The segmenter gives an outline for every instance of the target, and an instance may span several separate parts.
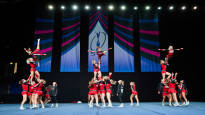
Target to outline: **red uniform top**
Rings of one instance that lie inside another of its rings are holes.
[[[174,52],[174,49],[170,49],[168,52],[169,57],[170,56],[173,56]]]
[[[132,93],[133,92],[137,91],[136,90],[136,88],[134,84],[133,86],[131,86]]]
[[[28,85],[25,83],[23,83],[22,86],[23,91],[28,91]]]
[[[97,53],[98,55],[103,56],[104,55],[103,51],[97,51]]]
[[[35,83],[32,85],[31,86],[32,91],[36,91],[37,89],[37,87],[35,87],[36,83]]]
[[[31,84],[29,87],[29,92],[33,92],[33,86]]]
[[[90,91],[96,90],[94,91],[97,91],[97,85],[96,84],[92,84],[90,88],[89,87]]]
[[[37,91],[41,91],[43,86],[43,84],[41,83],[36,87]]]
[[[170,83],[168,85],[170,90],[171,89],[175,89],[176,87],[175,88],[176,83]]]
[[[99,70],[100,69],[98,64],[93,64],[94,68],[94,70]]]
[[[165,64],[161,64],[161,67],[162,71],[166,71],[166,65]]]
[[[46,93],[47,94],[49,94],[50,89],[48,87]]]
[[[36,68],[36,65],[34,63],[30,63],[30,67],[32,68]]]
[[[104,90],[105,86],[106,85],[102,82],[100,82],[99,85],[99,90]]]
[[[106,86],[106,90],[110,89],[111,88],[111,84],[109,83],[107,83]]]
[[[40,51],[40,49],[36,49],[31,53],[36,54]]]
[[[163,93],[168,93],[169,86],[168,85],[164,85],[163,88]]]
[[[179,84],[178,86],[179,90],[185,90],[184,85],[185,84]]]

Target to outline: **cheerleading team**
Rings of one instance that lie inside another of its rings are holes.
[[[175,49],[172,47],[174,46],[169,46],[169,48],[167,49],[158,49],[161,51],[168,51],[168,53],[165,58],[165,60],[161,60],[160,62],[162,71],[161,69],[161,73],[162,77],[160,84],[159,82],[158,90],[158,94],[161,94],[162,96],[162,106],[165,106],[165,101],[166,97],[168,98],[169,102],[169,106],[176,106],[189,105],[189,101],[188,101],[186,96],[187,94],[187,89],[186,85],[185,85],[183,80],[180,80],[180,83],[177,82],[177,77],[178,73],[171,73],[167,72],[167,66],[169,66],[169,65],[168,61],[173,57],[174,53],[175,50],[183,50],[183,48]],[[181,104],[179,104],[178,99],[179,98],[181,102]],[[178,87],[178,91],[177,89]]]

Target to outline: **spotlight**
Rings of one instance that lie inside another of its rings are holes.
[[[152,8],[149,6],[145,6],[145,10],[150,10]]]
[[[134,10],[138,10],[138,7],[136,6],[133,7]]]
[[[85,10],[89,10],[90,8],[89,4],[88,6],[87,4],[85,7]]]
[[[97,8],[97,10],[100,10],[101,8],[102,7],[98,5]]]
[[[174,10],[174,6],[169,6],[169,10]]]
[[[114,10],[114,6],[113,5],[109,5],[108,8],[110,10]]]
[[[13,65],[13,62],[10,62],[10,65]]]
[[[48,9],[51,10],[55,9],[54,8],[53,5],[48,5]]]
[[[78,8],[78,6],[77,5],[73,5],[72,8],[73,10],[77,10]]]
[[[126,10],[126,6],[124,5],[122,5],[121,8],[121,10]]]
[[[186,6],[182,6],[181,9],[182,10],[186,10]]]
[[[197,6],[193,6],[193,10],[197,10],[199,8]]]
[[[67,8],[63,5],[61,5],[61,10],[65,10]]]
[[[158,10],[162,10],[162,6],[158,6],[157,8]]]

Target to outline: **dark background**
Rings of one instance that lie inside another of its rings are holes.
[[[103,6],[112,3],[116,6],[123,4],[130,6],[138,5],[140,7],[149,4],[153,7],[161,4],[164,8],[163,11],[159,13],[159,30],[160,48],[167,48],[171,42],[176,48],[184,47],[184,51],[180,52],[177,52],[170,65],[169,70],[179,73],[178,80],[185,79],[189,90],[188,99],[191,101],[205,101],[204,90],[204,61],[202,57],[204,53],[204,17],[202,17],[204,14],[203,4],[196,0],[181,0],[180,2],[176,0],[155,0],[151,1],[147,0],[128,0],[124,1],[120,0],[77,0],[73,1],[65,0],[55,0],[51,2],[48,0],[13,0],[7,1],[5,0],[0,2],[0,46],[1,50],[0,71],[0,102],[9,103],[20,102],[21,96],[19,95],[9,94],[9,87],[19,81],[20,79],[25,78],[29,75],[29,67],[25,62],[27,57],[23,49],[24,47],[28,47],[33,45],[35,25],[36,9],[43,8],[41,9],[48,10],[46,5],[51,4],[57,5],[55,7],[55,19],[56,21],[54,27],[55,30],[54,35],[54,46],[52,68],[52,72],[48,73],[41,73],[41,77],[47,81],[47,85],[52,83],[52,81],[57,81],[59,88],[58,98],[60,102],[70,102],[76,100],[87,101],[87,94],[88,90],[87,85],[93,74],[87,72],[88,63],[87,61],[88,27],[88,12],[81,10],[81,72],[71,73],[59,73],[60,52],[57,51],[59,47],[61,34],[59,30],[61,23],[61,12],[58,7],[63,3],[69,6],[75,3],[82,6],[86,4],[94,5],[95,6],[99,4]],[[160,73],[144,72],[140,72],[140,58],[138,46],[139,46],[139,41],[138,34],[137,31],[134,35],[136,39],[135,44],[135,73],[113,73],[112,79],[117,80],[121,79],[125,81],[126,87],[125,101],[129,101],[130,90],[129,83],[131,81],[135,81],[137,89],[139,93],[139,99],[142,101],[161,101],[161,96],[157,94],[157,86],[160,81],[161,76]],[[113,47],[113,27],[112,22],[114,13],[120,10],[116,10],[109,13],[109,45]],[[18,62],[18,73],[15,75],[11,74],[11,69],[13,65],[8,64],[11,62]],[[110,71],[113,71],[113,51],[111,51],[109,55],[109,65]],[[190,7],[196,4],[201,4],[199,11],[192,11]],[[171,4],[175,5],[178,8],[171,12],[167,10],[167,6]],[[188,11],[180,11],[179,7],[184,4],[189,6]],[[137,20],[134,23],[135,30],[138,31]],[[116,100],[114,96],[113,98],[114,102]],[[135,15],[139,15],[137,11]]]

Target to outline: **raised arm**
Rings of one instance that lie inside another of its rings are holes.
[[[160,51],[168,51],[168,49],[157,49]]]
[[[178,74],[179,73],[175,73],[175,75],[174,79],[176,79]]]
[[[179,49],[175,49],[173,50],[178,50],[179,51],[184,49],[182,48],[177,48]]]
[[[109,72],[109,76],[107,77],[111,78],[112,72]]]

